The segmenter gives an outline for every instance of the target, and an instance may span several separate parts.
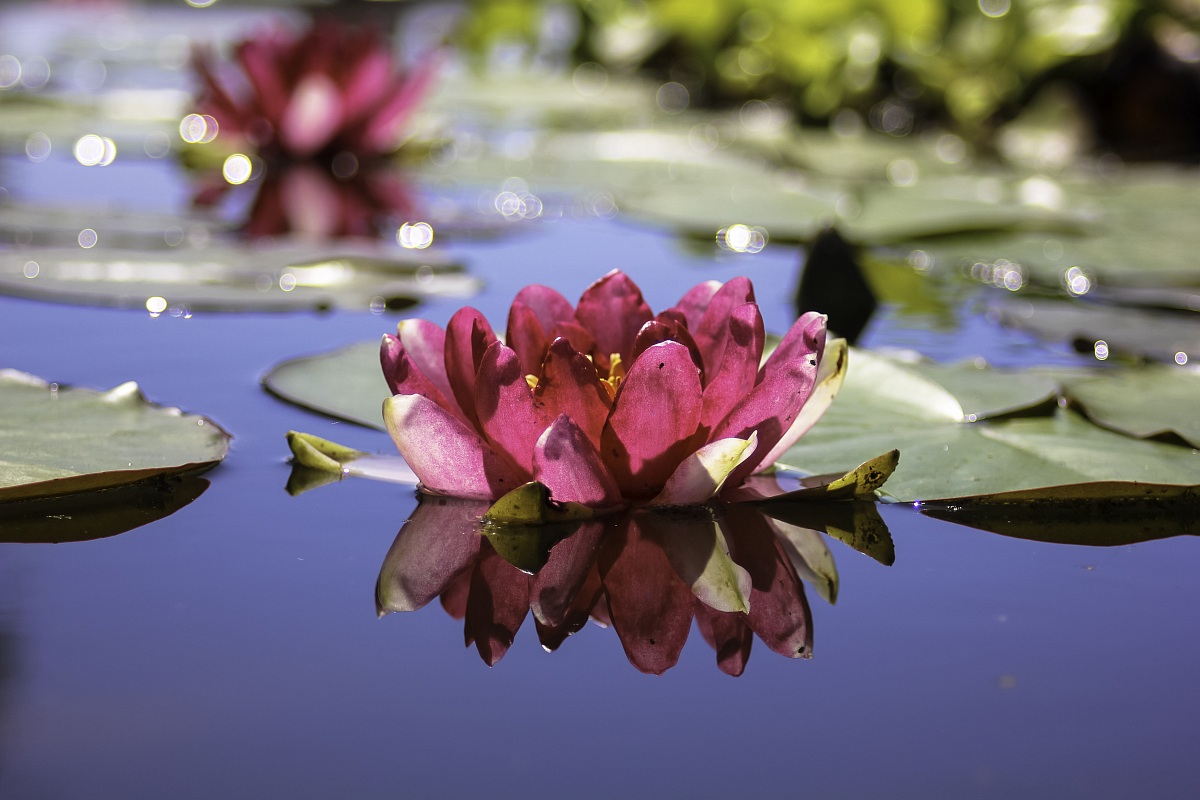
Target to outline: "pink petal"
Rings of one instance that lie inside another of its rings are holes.
[[[710,280],[697,285],[687,292],[672,309],[680,312],[687,321],[690,330],[698,330],[705,313],[713,296],[721,287],[721,282]]]
[[[388,386],[393,395],[420,395],[431,400],[451,414],[461,417],[459,410],[417,366],[399,338],[390,334],[385,334],[382,341],[380,354],[383,373]]]
[[[515,352],[500,341],[492,343],[484,353],[479,366],[475,390],[475,403],[479,427],[496,450],[504,454],[523,471],[523,480],[533,474],[534,449],[542,433],[550,423],[548,416],[537,405]]]
[[[420,59],[416,68],[412,73],[397,80],[389,94],[367,125],[362,136],[362,143],[369,151],[384,153],[391,152],[401,143],[399,133],[405,123],[415,110],[432,83],[440,66],[440,57],[436,54],[429,54]]]
[[[653,319],[653,315],[636,284],[624,274],[615,269],[587,288],[581,297],[575,312],[576,320],[595,337],[597,345],[596,360],[603,366],[607,366],[607,358],[614,353],[619,353],[625,362],[630,359],[636,334],[645,323]]]
[[[465,570],[450,581],[439,597],[439,601],[444,610],[454,619],[461,620],[465,618],[471,580],[474,570]]]
[[[290,99],[289,82],[284,73],[282,62],[282,51],[285,45],[277,38],[265,37],[247,40],[238,46],[236,56],[255,91],[259,108],[266,117],[275,122],[280,120]]]
[[[595,355],[598,351],[595,338],[579,323],[572,321],[556,323],[548,332],[548,339],[552,342],[561,338],[567,340],[574,351],[584,355]],[[604,355],[603,364],[607,365],[608,354]]]
[[[421,319],[405,319],[398,324],[398,337],[413,364],[440,390],[445,398],[450,399],[455,397],[447,376],[445,364],[445,345],[446,335],[442,328],[431,322]]]
[[[409,521],[403,525],[384,560],[376,586],[377,611],[382,615],[394,611],[413,611],[421,608],[444,591],[457,576],[469,568],[478,556],[480,547],[479,519],[487,509],[487,503],[423,496]]]
[[[734,310],[740,306],[755,301],[753,288],[749,278],[737,277],[724,284],[711,298],[700,323],[690,330],[702,355],[705,367],[710,373],[716,370],[722,362],[723,353],[729,330],[728,321]]]
[[[664,313],[657,318],[643,325],[635,338],[630,360],[634,361],[652,345],[667,341],[675,341],[687,347],[692,361],[700,372],[701,384],[705,385],[705,375],[702,357],[697,345],[685,326],[678,323],[670,314]]]
[[[466,641],[475,643],[479,654],[488,665],[493,666],[503,657],[511,645],[529,610],[529,595],[532,576],[522,572],[495,553],[490,546],[485,546],[472,574],[464,627]]]
[[[743,673],[750,654],[754,635],[746,620],[746,614],[717,611],[696,600],[694,611],[697,627],[704,639],[716,653],[719,668],[727,674],[736,677]]]
[[[651,346],[632,366],[622,383],[601,437],[601,453],[626,497],[647,498],[657,494],[680,462],[698,448],[697,433],[702,404],[699,374],[686,347],[676,342],[665,342]]]
[[[550,347],[541,368],[541,375],[533,394],[549,415],[566,414],[583,430],[589,439],[598,449],[603,428],[609,414],[611,403],[608,392],[600,382],[593,362],[572,347],[566,339],[556,339]]]
[[[557,324],[567,322],[573,322],[575,318],[575,310],[568,300],[555,290],[539,284],[532,284],[526,286],[519,291],[514,300],[514,304],[519,303],[528,308],[533,312],[545,330],[549,331]]]
[[[710,364],[708,379],[703,395],[704,402],[701,419],[701,426],[711,429],[726,417],[738,400],[746,396],[755,385],[765,338],[763,322],[757,305],[748,303],[735,308],[730,315],[724,352],[719,364]]]
[[[552,499],[562,502],[574,502],[593,507],[611,506],[620,502],[621,497],[619,489],[596,449],[584,433],[566,414],[562,414],[548,427],[538,440],[533,456],[532,470],[534,477],[550,490]]]
[[[390,80],[393,61],[389,53],[381,47],[375,46],[362,53],[354,54],[359,56],[350,73],[343,81],[344,91],[343,98],[347,119],[357,119],[366,114],[374,111],[382,97]]]
[[[782,458],[786,451],[811,429],[829,407],[840,390],[846,374],[848,355],[848,345],[844,339],[834,339],[826,348],[820,360],[815,387],[791,426],[777,444],[763,457],[756,469],[760,471],[769,468]]]
[[[280,122],[279,134],[282,144],[296,157],[306,157],[316,153],[328,145],[343,123],[344,117],[339,89],[328,76],[322,73],[310,73],[300,80],[295,87]]]
[[[600,548],[598,563],[607,601],[609,616],[631,663],[642,672],[661,674],[676,664],[688,636],[693,614],[694,600],[690,589],[676,574],[662,549],[654,540],[643,535],[632,517],[626,517],[624,530],[611,532]]]
[[[445,331],[444,359],[445,371],[454,398],[465,416],[473,425],[477,424],[477,416],[475,408],[475,389],[476,377],[484,352],[497,339],[485,317],[473,307],[462,307],[451,318]]]
[[[731,437],[744,438],[756,431],[759,438],[758,452],[764,455],[771,452],[791,426],[812,391],[817,371],[817,359],[824,344],[824,319],[801,326],[802,318],[791,330],[760,371],[757,385],[733,407],[727,417],[715,426],[710,435],[711,439]],[[733,488],[760,466],[763,456],[755,456],[740,466],[729,477],[725,485]]]
[[[545,329],[533,310],[518,302],[514,302],[510,308],[505,341],[516,352],[523,373],[537,375],[539,371],[549,343]]]
[[[397,395],[384,402],[384,422],[400,453],[413,469],[425,489],[433,493],[476,499],[495,499],[524,482],[517,470],[459,419],[432,401],[419,395]]]

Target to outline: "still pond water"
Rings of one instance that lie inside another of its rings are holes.
[[[104,389],[134,379],[152,400],[207,415],[235,435],[230,454],[195,501],[169,517],[111,538],[62,544],[0,544],[0,796],[7,798],[723,797],[806,796],[825,798],[1191,798],[1200,790],[1200,694],[1195,681],[1200,662],[1200,549],[1190,535],[1116,547],[1081,547],[1010,538],[928,519],[906,505],[879,507],[896,547],[889,567],[829,539],[841,584],[835,605],[811,592],[814,653],[810,660],[787,660],[759,646],[739,679],[718,671],[713,652],[694,631],[677,667],[656,678],[631,667],[614,632],[590,624],[553,653],[543,652],[528,620],[504,660],[491,669],[463,644],[463,626],[434,603],[419,612],[376,617],[374,589],[385,556],[417,501],[411,489],[354,479],[290,497],[285,432],[296,428],[373,452],[391,450],[385,435],[304,412],[265,393],[258,384],[264,371],[284,359],[381,337],[400,317],[392,312],[194,313],[188,317],[1,297],[0,364],[68,384]],[[519,286],[544,281],[571,297],[614,266],[629,272],[658,310],[699,280],[749,274],[756,284],[769,331],[790,325],[801,252],[775,243],[753,257],[685,246],[666,232],[609,218],[567,216],[499,237],[451,242],[445,249],[487,285],[470,303],[499,320]],[[968,302],[948,328],[886,309],[870,323],[862,345],[911,347],[941,360],[981,355],[998,364],[1074,363],[1075,354],[994,326]],[[190,194],[175,166],[144,161],[107,167],[104,189],[132,210],[185,213]],[[91,176],[67,157],[38,163],[10,153],[0,167],[10,201],[41,202],[73,197]],[[415,313],[443,324],[462,300],[428,302]]]

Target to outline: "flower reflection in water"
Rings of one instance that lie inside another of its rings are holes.
[[[241,212],[240,232],[251,239],[292,234],[316,240],[352,237],[373,238],[388,230],[395,231],[399,221],[412,220],[417,210],[413,195],[398,169],[381,166],[340,177],[320,163],[281,163],[267,166],[265,173],[244,187],[234,187],[219,176],[210,176],[203,180],[192,200],[197,207],[216,207],[232,198],[231,193],[253,192],[253,199],[248,209]]]
[[[552,652],[590,619],[615,630],[630,662],[642,672],[661,674],[676,664],[694,622],[725,673],[737,676],[744,671],[755,636],[772,651],[794,658],[812,657],[812,616],[801,577],[819,573],[836,588],[836,575],[821,530],[871,543],[875,554],[890,550],[890,538],[872,503],[711,505],[680,509],[637,509],[566,525],[518,526],[482,523],[488,502],[423,495],[417,509],[401,529],[382,566],[376,589],[377,612],[415,611],[438,597],[448,614],[464,621],[466,644],[474,644],[484,661],[493,666],[504,656],[530,611],[542,646]]]

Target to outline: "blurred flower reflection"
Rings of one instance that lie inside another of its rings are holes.
[[[530,611],[539,641],[552,652],[590,619],[615,631],[631,664],[645,673],[661,674],[676,664],[694,622],[725,673],[736,676],[744,672],[755,636],[768,648],[790,658],[812,657],[812,617],[802,579],[809,580],[831,602],[836,596],[837,575],[823,530],[876,557],[890,564],[891,538],[872,503],[725,505],[651,511],[643,509],[565,526],[486,525],[480,521],[489,503],[423,495],[416,510],[401,529],[383,563],[376,589],[377,612],[415,611],[437,598],[452,617],[463,620],[466,645],[474,644],[484,661],[493,666],[504,656]]]
[[[277,163],[257,180],[252,180],[245,190],[235,188],[220,176],[211,176],[202,183],[192,200],[199,207],[211,208],[233,199],[232,192],[253,191],[253,199],[243,214],[240,230],[246,237],[255,238],[294,234],[316,239],[351,237],[376,237],[386,230],[395,230],[398,223],[412,219],[416,206],[413,196],[398,170],[384,167],[356,172],[351,176],[339,177],[317,163]]]

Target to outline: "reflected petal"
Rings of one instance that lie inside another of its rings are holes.
[[[601,579],[604,586],[608,614],[630,662],[641,671],[660,675],[677,663],[690,629],[694,599],[689,587],[678,577],[662,549],[654,540],[643,535],[632,518],[628,518],[622,530],[613,532],[601,547],[598,559]]]
[[[695,606],[695,617],[698,629],[704,639],[715,651],[719,668],[727,674],[736,677],[743,673],[750,655],[754,634],[744,614],[714,610],[697,599]]]
[[[560,626],[575,603],[590,574],[595,572],[596,551],[606,528],[604,523],[591,521],[583,523],[575,533],[561,540],[552,547],[548,561],[536,575],[531,590],[530,605],[535,618],[547,627]],[[584,619],[595,600],[594,596],[583,603]],[[598,581],[594,589],[599,590]]]
[[[455,578],[469,568],[478,556],[480,547],[479,519],[487,507],[487,503],[423,496],[412,516],[400,530],[384,560],[376,586],[377,611],[381,616],[390,612],[413,611],[423,607],[444,591]]]
[[[529,610],[529,595],[532,577],[514,567],[494,552],[489,545],[483,548],[471,577],[464,627],[464,634],[467,645],[474,642],[480,655],[489,666],[493,666],[501,660],[511,645]]]

